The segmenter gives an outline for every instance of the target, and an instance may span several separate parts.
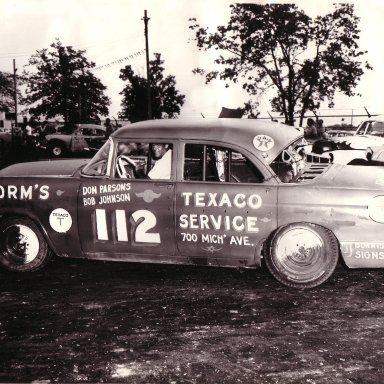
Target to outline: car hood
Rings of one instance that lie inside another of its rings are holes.
[[[384,192],[384,167],[378,166],[357,166],[337,164],[333,164],[315,181],[317,181],[316,185],[328,187],[345,188],[370,190],[380,190]]]
[[[77,170],[82,166],[88,163],[90,159],[68,159],[64,160],[51,160],[32,162],[24,163],[20,163],[12,165],[0,170],[0,177],[13,176],[71,176]]]

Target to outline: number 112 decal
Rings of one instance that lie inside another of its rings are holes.
[[[142,209],[143,210],[138,210],[132,213],[130,220],[133,226],[133,233],[131,241],[134,243],[159,244],[161,243],[160,234],[156,232],[152,233],[148,233],[148,231],[155,227],[157,222],[156,216],[150,211]],[[130,241],[128,233],[128,229],[126,217],[126,211],[118,209],[113,212],[115,212],[115,224],[116,238],[118,242],[126,242]],[[108,241],[109,238],[106,213],[105,209],[96,209],[95,213],[96,223],[96,232],[97,240],[104,241]]]

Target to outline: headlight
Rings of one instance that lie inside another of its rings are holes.
[[[368,212],[371,219],[376,222],[380,223],[384,223],[384,196],[375,196],[371,201],[368,206]]]

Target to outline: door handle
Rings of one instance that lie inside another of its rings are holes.
[[[154,186],[161,188],[164,188],[171,189],[173,185],[172,183],[167,183],[161,182],[159,183],[154,183]]]

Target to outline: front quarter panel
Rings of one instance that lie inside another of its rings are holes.
[[[78,233],[77,208],[77,194],[79,183],[79,179],[75,177],[4,177],[0,179],[0,214],[2,217],[7,216],[23,216],[30,217],[41,229],[48,243],[55,254],[66,257],[82,257]]]

